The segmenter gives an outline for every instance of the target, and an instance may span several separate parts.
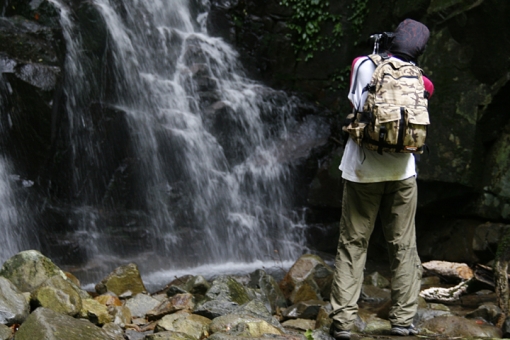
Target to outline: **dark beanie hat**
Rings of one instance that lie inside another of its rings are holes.
[[[394,38],[390,50],[392,54],[404,56],[407,59],[416,60],[423,52],[430,35],[429,29],[423,24],[411,19],[406,19],[399,24],[394,33]]]

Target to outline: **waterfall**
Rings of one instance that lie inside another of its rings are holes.
[[[0,157],[0,241],[0,263],[2,263],[10,257],[23,249],[24,235],[19,232],[19,228],[22,228],[22,224],[20,224],[18,219],[19,217],[12,187],[12,178],[9,178],[10,172],[9,165],[7,161],[4,157]]]
[[[236,51],[221,39],[209,36],[205,27],[209,2],[203,1],[191,10],[188,0],[154,1],[94,0],[90,1],[103,19],[107,34],[107,46],[100,73],[94,70],[91,62],[82,54],[83,40],[68,7],[59,0],[50,0],[60,10],[67,50],[65,91],[69,125],[69,142],[72,146],[73,188],[72,221],[75,233],[87,247],[89,256],[97,255],[127,257],[133,244],[138,240],[152,263],[158,258],[169,268],[181,268],[232,261],[247,262],[270,260],[295,260],[304,250],[303,224],[299,212],[294,211],[292,194],[293,168],[288,155],[292,141],[299,143],[298,124],[294,118],[297,106],[297,99],[248,79],[239,63]],[[114,174],[105,174],[104,168],[119,152],[106,153],[97,131],[98,121],[90,112],[92,101],[127,125],[119,124],[115,138],[125,144],[126,158],[116,166]],[[114,195],[109,195],[128,172],[131,184],[129,207],[123,206],[124,229],[101,222],[105,214],[119,212]],[[117,241],[130,230],[135,234],[134,241]]]
[[[5,154],[1,154],[0,157],[0,257],[0,266],[6,260],[20,251],[29,249],[31,245],[37,245],[37,238],[30,231],[30,226],[26,218],[26,209],[23,203],[23,199],[19,196],[16,189],[18,185],[22,188],[31,186],[33,182],[21,179],[16,175],[8,158]],[[3,150],[5,150],[5,145],[8,141],[5,140],[6,132],[9,127],[10,121],[10,115],[5,110],[8,104],[9,85],[4,81],[3,76],[0,76],[0,106],[1,114],[0,125],[1,145]],[[1,70],[3,65],[0,65]]]

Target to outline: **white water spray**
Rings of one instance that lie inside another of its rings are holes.
[[[16,194],[16,185],[27,186],[31,186],[33,183],[29,181],[20,179],[13,171],[12,167],[8,158],[4,155],[0,155],[0,266],[8,259],[20,251],[28,249],[30,244],[37,244],[37,236],[30,233],[30,226],[27,222],[26,215],[26,210],[22,201]],[[0,75],[0,92],[10,91],[9,85],[5,83]],[[0,93],[0,109],[4,109],[7,103],[4,102],[8,94]],[[5,135],[9,126],[4,125],[3,119],[0,123],[0,134]],[[9,125],[10,117],[7,113],[2,112],[2,117],[8,116],[7,125]]]

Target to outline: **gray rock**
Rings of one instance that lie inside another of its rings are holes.
[[[504,322],[502,328],[502,336],[505,338],[509,338],[510,336],[510,317],[507,317]]]
[[[173,313],[180,310],[187,310],[192,311],[195,305],[193,295],[189,293],[183,293],[174,295],[169,298],[162,301],[158,306],[151,310],[146,313],[147,318],[150,320],[155,320],[159,319],[168,314]]]
[[[127,340],[141,340],[145,339],[145,337],[153,334],[153,331],[151,331],[139,332],[131,329],[127,329],[124,334]]]
[[[284,318],[291,319],[313,319],[313,320],[317,319],[320,309],[327,306],[329,303],[321,300],[310,300],[306,301],[303,301],[293,305],[286,309],[282,314]]]
[[[112,339],[117,340],[124,340],[124,331],[121,326],[118,325],[113,323],[106,323],[102,328],[105,332],[109,334]]]
[[[287,329],[294,329],[300,331],[306,331],[310,329],[315,329],[316,324],[315,320],[305,319],[301,319],[297,318],[299,319],[293,319],[285,321],[281,325]]]
[[[417,312],[414,317],[413,321],[415,325],[418,325],[426,321],[439,316],[449,316],[453,314],[448,310],[429,308],[418,308]]]
[[[155,308],[160,304],[159,300],[155,299],[148,295],[141,293],[126,301],[126,305],[130,310],[133,317],[144,317],[147,313]]]
[[[213,319],[210,325],[210,332],[214,334],[217,333],[223,333],[240,337],[262,337],[263,334],[281,335],[285,333],[282,329],[276,327],[259,318],[244,315],[234,314],[229,314]]]
[[[283,308],[287,307],[287,303],[284,295],[275,279],[264,271],[262,270],[258,270],[250,275],[251,279],[250,284],[253,288],[258,288],[266,299],[270,310],[273,314],[277,312],[278,308]]]
[[[364,280],[364,284],[368,285],[372,285],[377,287],[380,288],[385,288],[389,287],[390,283],[389,280],[377,272],[373,272],[372,274],[366,275]]]
[[[194,312],[212,319],[216,317],[234,312],[239,306],[250,301],[249,295],[245,287],[243,286],[232,277],[228,276],[221,276],[214,280],[203,301],[199,302],[195,307]]]
[[[317,329],[312,332],[312,338],[315,340],[334,340],[334,338],[327,332],[321,329]]]
[[[501,329],[489,324],[478,324],[475,320],[471,320],[456,316],[439,316],[423,322],[420,326],[421,329],[431,333],[443,336],[451,337],[472,338],[500,338],[502,334]]]
[[[164,331],[166,332],[162,332],[148,335],[143,338],[145,340],[197,340],[199,339],[183,333],[172,331]]]
[[[208,338],[208,340],[265,340],[269,339],[278,340],[309,340],[302,334],[287,334],[277,335],[269,334],[259,337],[246,336],[234,334],[235,335],[223,333],[215,333]]]
[[[0,271],[0,275],[8,279],[22,292],[32,292],[34,289],[53,276],[58,275],[65,279],[66,279],[66,274],[49,259],[36,250],[27,250],[17,254],[5,261]]]
[[[205,317],[199,315],[193,314],[186,312],[180,312],[164,316],[156,325],[155,332],[162,332],[169,331],[186,334],[191,337],[195,339],[199,339],[204,337],[208,335],[208,331],[211,320]]]
[[[114,319],[113,323],[123,326],[132,322],[132,315],[130,309],[126,306],[113,306],[115,307],[110,307],[111,309],[111,313]]]
[[[85,320],[77,319],[67,315],[57,313],[48,308],[40,307],[33,312],[29,316],[16,332],[16,340],[29,340],[40,339],[57,340],[61,339],[70,340],[81,340],[85,339],[104,340],[112,340],[113,338],[106,332],[102,329]]]
[[[488,303],[480,306],[475,310],[471,312],[466,314],[464,317],[474,319],[480,318],[484,320],[493,324],[496,324],[500,317],[502,313],[501,309],[497,305],[493,303]]]
[[[390,300],[391,298],[391,292],[389,289],[385,288],[380,288],[372,285],[368,285],[364,284],[362,287],[361,298],[364,301],[374,302],[378,303],[382,303]]]
[[[234,314],[249,316],[259,318],[273,325],[274,326],[283,330],[279,322],[267,308],[263,302],[259,299],[255,299],[243,305],[238,307],[234,312]]]
[[[7,279],[3,277],[0,277],[0,324],[12,325],[17,323],[20,324],[24,321],[30,312],[30,308],[27,300],[23,294]]]

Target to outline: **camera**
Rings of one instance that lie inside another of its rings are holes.
[[[395,35],[393,32],[385,32],[381,33],[370,35],[370,39],[374,39],[374,47],[373,54],[377,54],[380,52],[378,51],[384,52],[388,51],[391,46],[393,39]]]

